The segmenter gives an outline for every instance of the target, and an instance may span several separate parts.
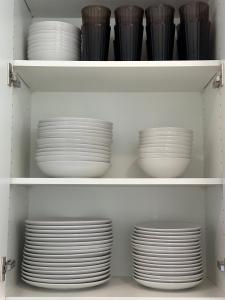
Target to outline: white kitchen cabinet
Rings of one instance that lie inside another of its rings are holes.
[[[26,35],[30,23],[42,19],[66,20],[80,25],[80,9],[84,6],[95,2],[91,0],[2,0],[0,6],[0,35],[1,39],[0,56],[0,138],[0,177],[0,257],[6,257],[16,261],[16,267],[6,274],[6,280],[0,283],[0,296],[11,300],[55,298],[73,298],[96,299],[100,297],[117,299],[134,297],[139,299],[168,298],[215,298],[225,299],[225,274],[222,270],[225,257],[225,197],[223,189],[224,182],[225,148],[225,93],[223,67],[225,55],[225,39],[224,35],[225,15],[225,0],[211,0],[211,18],[214,24],[213,28],[214,60],[207,61],[135,62],[70,62],[26,61]],[[107,284],[94,289],[80,291],[58,292],[30,287],[20,281],[20,266],[23,248],[24,220],[28,218],[57,217],[91,216],[107,217],[113,220],[114,242],[112,260],[112,280]],[[203,231],[203,244],[206,278],[205,282],[197,288],[185,291],[173,292],[164,292],[144,288],[134,282],[131,277],[131,259],[129,238],[133,227],[136,223],[148,220],[160,220],[189,221],[201,224]],[[39,119],[62,115],[100,118],[114,122],[114,136],[112,166],[105,178],[46,178],[37,167],[34,158],[35,149],[36,129]],[[193,158],[189,168],[182,178],[147,178],[138,167],[136,162],[137,152],[138,130],[152,126],[181,126],[193,129],[194,133]],[[135,3],[144,7],[155,1],[103,0],[97,2],[113,8],[124,3]],[[15,80],[11,87],[7,86],[8,66]],[[178,6],[187,1],[174,0],[162,1]]]

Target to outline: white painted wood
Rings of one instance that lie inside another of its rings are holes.
[[[14,61],[13,64],[15,69],[21,77],[33,91],[59,91],[94,92],[98,91],[103,92],[154,92],[158,91],[163,92],[170,92],[174,91],[191,92],[202,91],[207,84],[216,73],[220,65],[220,61],[179,61],[157,62],[146,61],[136,62],[118,62],[114,61],[100,62],[67,61],[63,62],[47,61]]]
[[[172,291],[162,291],[150,289],[143,287],[130,278],[117,277],[111,279],[109,283],[101,287],[95,289],[91,289],[75,291],[50,291],[42,289],[35,289],[21,284],[14,287],[12,289],[7,296],[6,300],[43,300],[60,298],[61,300],[70,299],[72,300],[80,298],[84,300],[97,300],[102,297],[106,300],[114,299],[121,300],[126,300],[130,299],[139,300],[137,299],[148,300],[179,299],[197,299],[224,300],[225,295],[220,289],[207,280],[200,286],[194,289],[174,292]]]
[[[0,211],[0,257],[7,256],[7,238],[8,230],[9,196],[9,187],[10,167],[11,145],[11,120],[12,90],[7,85],[7,64],[12,59],[13,49],[13,0],[9,0],[5,1],[0,1],[0,44],[1,42],[0,51],[0,141],[1,139],[0,148]],[[4,291],[5,287],[4,283],[0,283],[0,299],[3,299],[5,295]]]
[[[222,178],[11,178],[10,184],[13,185],[31,186],[40,185],[75,185],[82,186],[80,185],[89,186],[187,186],[215,186],[224,184]]]
[[[81,10],[84,6],[92,4],[96,4],[96,1],[92,0],[76,0],[78,1],[70,0],[63,0],[63,2],[60,0],[26,0],[27,3],[30,9],[32,14],[36,17],[79,17],[81,13]],[[135,4],[145,8],[153,4],[158,3],[158,0],[138,0],[138,2],[134,0],[98,0],[97,3],[98,4],[104,5],[112,9],[112,13],[115,8],[121,5]],[[178,9],[182,4],[187,2],[184,0],[165,0],[162,2],[172,5]]]

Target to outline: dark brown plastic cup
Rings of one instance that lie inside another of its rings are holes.
[[[143,37],[143,25],[135,24],[124,24],[119,26],[117,25],[114,27],[115,31],[115,41],[114,50],[116,50],[115,55],[115,56],[117,60],[128,61],[137,61],[141,60],[142,49]]]
[[[82,28],[82,60],[93,61],[103,61],[108,60],[109,45],[110,37],[110,33],[111,29],[110,26],[106,26],[101,24],[95,24],[89,25],[83,25]]]
[[[186,49],[185,51],[181,53],[181,56],[186,53],[186,59],[189,60],[205,60],[210,59],[210,33],[211,23],[208,21],[198,21],[194,22],[186,22],[181,24],[181,34],[179,43],[187,48]],[[183,51],[183,47],[181,45],[180,47],[180,51]]]
[[[186,60],[187,58],[186,40],[185,36],[184,27],[182,23],[177,26],[177,42],[178,58],[180,60]]]
[[[135,24],[139,23],[141,26],[143,22],[144,11],[141,7],[137,6],[120,6],[122,7],[118,7],[115,11],[115,18],[116,24]]]
[[[148,25],[146,26],[147,40],[146,45],[147,43],[147,49],[148,59],[151,60],[157,61],[172,60],[173,58],[174,43],[175,31],[175,25],[170,23],[167,24],[163,23],[156,23],[158,24],[154,24]]]
[[[145,11],[147,25],[153,24],[164,23],[172,23],[174,22],[174,18],[175,8],[169,5],[160,4],[158,5],[148,7]]]
[[[199,1],[192,1],[180,7],[180,10],[179,8],[181,22],[188,22],[205,21],[209,21],[209,6],[207,3]]]
[[[110,23],[111,12],[109,8],[102,6],[92,5],[94,6],[87,6],[82,9],[82,18],[83,24],[102,24],[109,25]]]

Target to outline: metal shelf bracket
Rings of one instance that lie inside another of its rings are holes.
[[[8,65],[8,86],[13,87],[19,88],[21,87],[21,83],[17,73],[13,70],[13,66],[10,62]]]
[[[217,261],[217,267],[221,272],[225,272],[225,259],[222,261]]]
[[[224,86],[224,64],[222,63],[221,62],[220,69],[217,73],[213,83],[214,88],[220,88]]]
[[[15,268],[16,262],[17,261],[10,259],[5,258],[7,257],[2,257],[0,260],[0,264],[1,268],[0,273],[0,282],[4,282],[6,278],[6,274],[9,270],[10,271]]]

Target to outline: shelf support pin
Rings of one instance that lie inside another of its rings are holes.
[[[10,271],[15,268],[16,264],[16,261],[12,259],[7,259],[6,257],[2,257],[0,260],[1,269],[0,276],[0,282],[4,282],[6,278],[6,274],[9,270]]]
[[[225,272],[225,259],[222,261],[217,261],[217,267],[221,272]]]

